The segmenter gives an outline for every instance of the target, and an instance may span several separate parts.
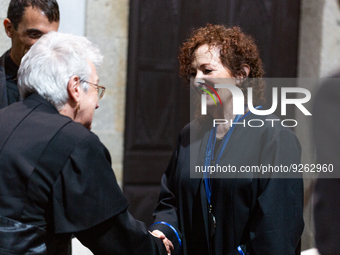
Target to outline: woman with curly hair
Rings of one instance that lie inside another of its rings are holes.
[[[254,255],[278,254],[287,255],[299,254],[300,246],[300,239],[303,229],[303,183],[301,178],[287,179],[275,178],[270,173],[263,178],[256,173],[243,173],[239,170],[246,166],[280,166],[300,163],[301,148],[298,140],[292,131],[265,119],[277,119],[275,115],[265,116],[254,115],[249,109],[256,109],[263,100],[264,84],[261,79],[264,72],[257,48],[253,39],[244,33],[237,27],[229,28],[219,25],[209,25],[194,31],[192,35],[184,44],[179,53],[180,72],[200,97],[206,108],[207,115],[201,115],[201,108],[194,121],[183,129],[168,167],[162,178],[159,202],[154,212],[155,222],[149,229],[156,235],[163,233],[171,240],[175,247],[174,254],[209,254],[213,255],[228,254],[242,255],[247,254]],[[248,105],[245,99],[243,114],[233,114],[233,85],[242,90],[244,97],[251,96],[253,105]],[[207,170],[210,166],[237,169],[226,173],[214,173]],[[254,118],[263,122],[263,126],[253,127],[244,124]],[[213,127],[213,119],[231,120]],[[221,84],[231,84],[231,89],[224,89]],[[202,170],[197,177],[197,167]]]

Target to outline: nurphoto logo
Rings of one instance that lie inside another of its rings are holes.
[[[201,115],[207,115],[207,94],[211,97],[217,106],[217,103],[213,94],[214,93],[222,106],[222,102],[220,96],[215,89],[228,89],[232,95],[233,105],[233,114],[237,115],[241,114],[242,116],[245,112],[244,101],[244,95],[241,89],[235,85],[227,84],[215,84],[213,87],[205,83],[199,83],[206,87],[206,88],[197,87],[206,93],[201,94]],[[287,105],[295,105],[304,115],[308,116],[312,115],[306,108],[303,104],[307,103],[311,99],[311,95],[310,91],[304,88],[292,87],[281,87],[281,115],[287,115]],[[259,109],[258,107],[254,107],[253,102],[253,90],[250,86],[247,89],[247,106],[252,114],[262,116],[269,115],[275,112],[278,106],[278,88],[273,86],[272,90],[272,104],[270,109]],[[288,127],[294,127],[298,124],[296,120],[292,119],[286,119],[281,121],[281,125]],[[253,119],[249,121],[248,126],[253,127],[260,127],[264,125],[264,121],[259,119]],[[217,124],[224,124],[228,123],[228,120],[222,119],[213,119],[213,127]],[[304,95],[304,97],[296,98],[287,98],[287,93],[298,93]],[[280,121],[279,119],[266,119],[265,121],[271,122],[273,127],[275,121]],[[287,122],[293,122],[293,125],[288,125]],[[231,124],[233,124],[233,120],[230,120]],[[253,124],[257,122],[257,125]],[[236,124],[242,124],[241,122]],[[245,121],[244,124],[245,127]]]

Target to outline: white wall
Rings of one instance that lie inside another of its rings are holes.
[[[60,13],[60,21],[59,32],[68,33],[84,36],[85,34],[85,30],[86,8],[86,0],[58,0],[59,7]]]

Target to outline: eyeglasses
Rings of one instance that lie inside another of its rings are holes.
[[[88,83],[91,85],[95,86],[97,90],[98,94],[98,99],[100,99],[104,96],[106,88],[103,86],[101,86],[97,84],[93,83],[83,80],[80,81]]]

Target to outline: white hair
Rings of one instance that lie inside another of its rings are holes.
[[[99,49],[92,44],[89,40],[84,37],[69,34],[65,34],[52,31],[44,35],[36,42],[22,59],[18,73],[18,85],[20,94],[24,99],[33,93],[37,93],[55,106],[59,111],[63,108],[69,98],[67,88],[70,78],[74,75],[78,76],[81,81],[89,79],[91,72],[91,68],[88,61],[92,62],[96,68],[101,65],[103,57],[100,53]],[[86,93],[89,85],[85,82],[80,83]]]

